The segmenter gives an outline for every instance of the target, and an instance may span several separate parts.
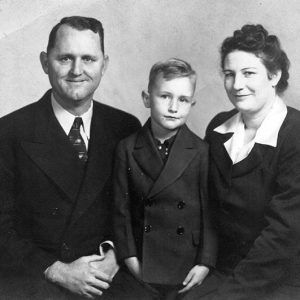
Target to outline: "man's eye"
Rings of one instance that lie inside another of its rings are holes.
[[[72,59],[69,57],[63,57],[59,59],[61,60],[59,61],[64,62],[68,62]]]
[[[91,57],[87,56],[88,57],[83,57],[83,60],[86,62],[92,62],[96,60]]]
[[[170,99],[170,96],[168,95],[163,95],[165,94],[161,95],[161,98],[166,99]]]

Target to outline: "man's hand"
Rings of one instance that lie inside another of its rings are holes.
[[[178,291],[178,293],[183,293],[188,291],[192,288],[201,285],[202,282],[208,274],[209,272],[209,268],[205,266],[197,265],[191,269],[186,277],[183,282],[184,288]]]
[[[142,280],[142,269],[141,264],[137,257],[129,257],[130,258],[126,258],[124,261],[129,270],[137,279]]]
[[[118,271],[119,270],[119,266],[117,263],[116,256],[114,251],[112,248],[110,249],[104,253],[104,259],[90,262],[90,264],[92,267],[97,269],[108,275],[112,278],[113,278]]]
[[[101,290],[109,288],[109,284],[111,281],[111,277],[97,268],[93,267],[92,263],[98,262],[104,260],[104,256],[93,255],[89,256],[82,257],[70,263],[63,263],[58,261],[53,264],[45,271],[45,275],[48,280],[61,286],[76,294],[83,296],[87,298],[92,299],[96,296],[101,296],[103,292]]]

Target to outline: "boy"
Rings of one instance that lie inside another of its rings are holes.
[[[114,179],[114,192],[115,208],[114,221],[115,239],[118,258],[125,263],[132,274],[158,291],[163,298],[175,299],[178,294],[184,294],[192,288],[201,284],[209,271],[209,266],[215,266],[215,251],[214,236],[208,224],[207,209],[207,185],[208,149],[207,144],[189,130],[185,123],[191,109],[195,103],[193,99],[196,83],[196,74],[189,64],[182,60],[173,58],[166,61],[156,63],[151,69],[149,79],[148,92],[143,91],[142,96],[145,107],[150,108],[151,116],[141,130],[121,141],[117,149]]]

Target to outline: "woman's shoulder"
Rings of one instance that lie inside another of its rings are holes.
[[[292,107],[287,106],[287,114],[285,119],[279,131],[278,136],[278,144],[285,148],[292,148],[296,149],[297,148],[299,152],[300,150],[300,138],[299,134],[300,128],[300,111]]]
[[[288,106],[287,109],[288,109],[286,121],[289,123],[295,124],[296,126],[300,126],[300,111],[292,107]]]
[[[225,122],[238,112],[236,109],[231,109],[233,110],[218,113],[217,115],[213,117],[213,118],[209,123],[206,130],[206,135],[211,131]]]

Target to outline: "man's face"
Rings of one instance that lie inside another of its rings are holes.
[[[48,74],[50,82],[52,86],[54,96],[59,103],[64,107],[71,107],[86,103],[91,101],[94,93],[98,86],[107,64],[108,58],[102,53],[100,43],[100,36],[96,33],[90,30],[84,30],[80,31],[67,25],[62,25],[57,32],[54,46],[47,55],[44,51],[41,55],[41,63],[46,74]]]

